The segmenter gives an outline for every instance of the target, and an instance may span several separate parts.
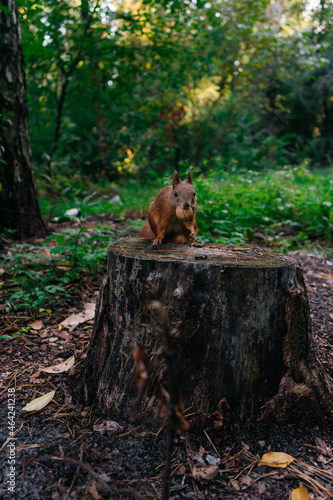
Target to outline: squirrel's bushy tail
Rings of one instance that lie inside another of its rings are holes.
[[[154,240],[156,236],[151,229],[149,223],[147,223],[143,225],[140,231],[140,236],[147,239],[152,240]]]

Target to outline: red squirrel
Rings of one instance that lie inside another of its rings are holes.
[[[161,190],[156,199],[150,203],[148,211],[148,222],[141,228],[140,235],[145,238],[153,241],[153,247],[155,248],[164,241],[179,243],[184,243],[184,238],[190,246],[194,243],[197,232],[197,225],[195,217],[196,203],[196,194],[193,187],[191,175],[189,171],[187,181],[181,181],[178,172],[175,170],[172,186],[168,186]]]

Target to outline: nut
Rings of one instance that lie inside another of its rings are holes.
[[[193,208],[185,209],[179,206],[176,209],[176,216],[180,221],[184,222],[189,221],[193,219]]]

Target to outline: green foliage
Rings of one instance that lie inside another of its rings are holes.
[[[102,263],[105,266],[107,246],[115,238],[115,230],[109,226],[98,226],[92,229],[81,225],[79,228],[66,231],[62,234],[49,236],[40,247],[24,244],[13,245],[10,252],[4,257],[4,264],[5,276],[10,287],[6,300],[8,312],[13,312],[18,309],[24,309],[35,319],[39,313],[46,310],[53,309],[58,305],[65,304],[72,300],[72,296],[76,294],[77,290],[87,277],[92,276],[96,277],[100,275]]]
[[[153,172],[162,175],[185,163],[194,165],[204,172],[216,167],[260,170],[300,163],[309,157],[315,164],[327,164],[333,155],[332,70],[332,4],[325,2],[310,10],[301,2],[284,2],[282,18],[277,18],[270,10],[268,0],[242,2],[235,0],[223,4],[218,0],[207,2],[161,2],[157,0],[108,2],[100,4],[90,0],[80,3],[69,0],[43,0],[37,4],[27,1],[21,5],[23,44],[27,73],[31,143],[38,174],[67,177],[89,175],[96,183],[103,177],[110,180],[129,177],[146,178]],[[51,169],[45,170],[45,164],[57,142]],[[56,117],[60,115],[60,137],[55,141]]]
[[[101,262],[106,260],[106,249],[108,244],[113,241],[115,232],[113,228],[105,226],[97,226],[92,230],[83,226],[78,229],[69,230],[59,235],[52,235],[44,241],[47,242],[51,240],[55,240],[56,246],[51,249],[51,255],[60,255],[71,268],[69,275],[70,279],[77,279],[81,272],[85,272],[96,275],[100,273]]]
[[[136,179],[121,180],[117,183],[113,182],[108,182],[104,179],[100,178],[98,184],[93,183],[86,177],[81,177],[77,175],[72,178],[57,175],[53,178],[43,179],[39,181],[40,204],[43,215],[53,218],[62,216],[68,209],[73,208],[79,209],[81,217],[97,214],[119,214],[119,216],[130,211],[139,210],[153,198],[159,186],[161,181],[158,182],[156,176],[151,175],[146,179],[144,184]],[[119,201],[113,199],[117,195],[120,197]]]
[[[5,334],[0,335],[0,340],[13,340],[28,333],[30,332],[31,327],[22,327],[16,332],[11,335]]]
[[[295,167],[287,166],[282,170],[269,172],[265,174],[253,171],[241,172],[230,172],[222,171],[197,179],[195,183],[198,195],[199,205],[197,211],[197,218],[199,229],[199,241],[206,243],[212,242],[242,244],[265,235],[280,250],[286,250],[299,247],[312,240],[319,238],[330,244],[333,237],[333,186],[332,171],[325,176],[312,173],[304,166]],[[290,233],[292,237],[287,245],[284,236]]]

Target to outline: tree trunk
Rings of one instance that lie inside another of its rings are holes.
[[[306,384],[317,400],[324,401],[327,410],[332,411],[332,403],[323,374],[316,360],[311,332],[311,323],[307,296],[302,271],[294,261],[285,257],[249,248],[219,246],[195,247],[165,243],[158,251],[152,250],[150,243],[142,239],[125,238],[109,246],[108,261],[108,274],[103,284],[87,358],[85,377],[85,390],[88,403],[96,402],[102,409],[124,414],[128,413],[131,399],[136,396],[134,365],[131,355],[136,347],[142,345],[153,367],[141,406],[143,412],[152,406],[165,371],[161,333],[151,308],[151,302],[158,300],[163,306],[167,314],[174,364],[178,369],[184,405],[198,412],[213,412],[222,398],[226,398],[240,420],[259,414],[262,407],[278,393],[280,382],[286,373],[298,384]]]
[[[6,9],[0,11],[1,36],[0,41],[1,52],[0,65],[0,108],[1,118],[0,127],[1,131],[0,148],[0,232],[5,228],[15,230],[14,237],[21,238],[42,235],[44,231],[44,224],[41,217],[35,184],[28,129],[28,109],[25,90],[25,73],[21,42],[21,36],[17,5],[11,0],[1,0],[0,4]]]

